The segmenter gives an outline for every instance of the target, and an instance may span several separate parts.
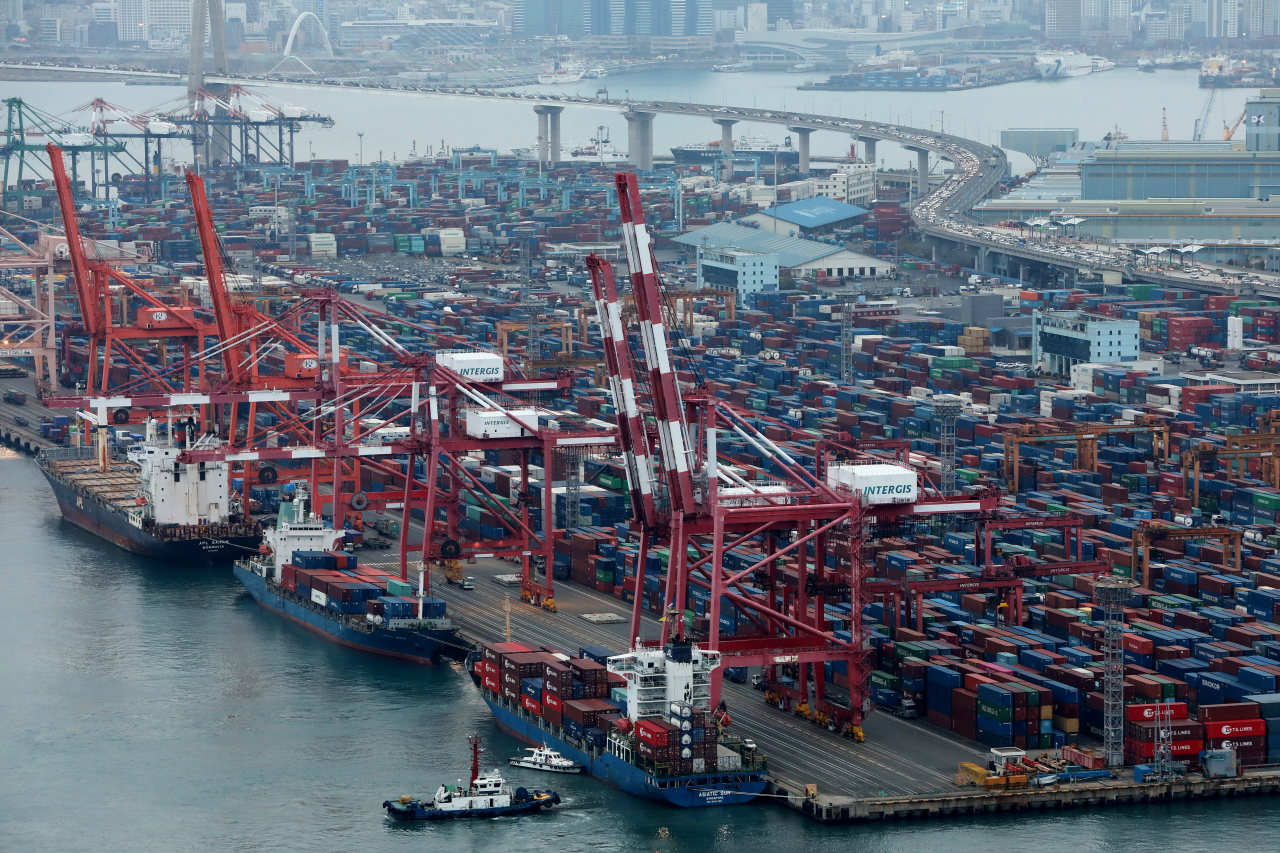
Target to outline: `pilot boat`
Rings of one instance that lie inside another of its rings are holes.
[[[511,757],[508,762],[513,766],[529,769],[560,773],[582,773],[583,765],[564,757],[558,752],[548,747],[544,742],[541,746],[527,749],[530,755]]]

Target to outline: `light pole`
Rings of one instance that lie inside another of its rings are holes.
[[[359,142],[359,165],[363,166],[363,140],[364,132],[358,132]]]

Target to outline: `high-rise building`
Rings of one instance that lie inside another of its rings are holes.
[[[147,15],[146,26],[148,40],[166,40],[181,41],[189,38],[191,34],[192,0],[147,0]]]
[[[117,34],[119,43],[144,44],[148,41],[149,0],[119,0],[117,15]]]
[[[1079,39],[1082,31],[1082,0],[1046,0],[1044,8],[1044,28],[1045,38],[1050,41],[1065,41]]]
[[[1112,36],[1123,36],[1128,35],[1132,32],[1133,24],[1133,5],[1132,0],[1109,0],[1107,7],[1108,16],[1106,29]]]

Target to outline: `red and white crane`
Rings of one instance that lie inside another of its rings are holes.
[[[670,547],[661,642],[697,633],[699,641],[720,652],[727,666],[760,665],[772,690],[786,703],[804,703],[834,728],[855,732],[870,708],[866,686],[870,645],[860,619],[867,571],[860,551],[873,525],[910,514],[968,512],[995,509],[995,496],[972,499],[925,498],[914,470],[866,453],[862,457],[909,492],[881,502],[861,487],[857,472],[827,471],[825,453],[819,450],[813,471],[751,423],[760,413],[746,412],[696,386],[682,390],[676,376],[665,304],[634,174],[620,173],[616,179],[637,321],[638,350],[633,357],[610,263],[596,256],[588,259],[627,469],[635,517],[642,526],[630,636],[632,644],[642,644],[641,615],[650,538]],[[770,478],[749,481],[717,456],[725,438],[748,445],[767,462]],[[826,627],[826,603],[836,597],[851,603],[851,639],[842,639]],[[822,663],[844,662],[848,676],[848,699],[827,691]],[[706,621],[692,631],[685,617],[695,588],[708,591]],[[722,635],[720,616],[725,605],[736,607],[748,629]],[[849,564],[827,567],[825,557],[837,539],[849,545]],[[787,687],[776,677],[779,665],[798,669],[797,687]],[[718,669],[712,685],[712,706],[718,705],[721,686]],[[811,670],[814,694],[807,689]]]

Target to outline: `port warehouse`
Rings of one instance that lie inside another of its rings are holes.
[[[974,215],[985,222],[1052,220],[1071,236],[1096,236],[1142,246],[1174,246],[1208,242],[1204,259],[1258,262],[1259,246],[1276,244],[1277,208],[1271,197],[1280,179],[1280,149],[1275,141],[1280,130],[1280,90],[1265,89],[1247,101],[1243,117],[1244,140],[1132,141],[1122,134],[1097,142],[1081,142],[1075,129],[1016,129],[1002,132],[1002,144],[1047,162],[1036,176],[1004,197],[985,200],[975,207]]]
[[[1175,377],[1154,377],[1118,364],[1098,366],[1083,389],[1048,383],[1027,371],[996,367],[984,329],[932,318],[893,316],[859,318],[854,380],[841,383],[835,302],[803,290],[756,294],[753,308],[725,320],[715,300],[694,300],[704,334],[695,334],[677,364],[686,383],[702,375],[710,392],[769,418],[758,426],[774,440],[792,440],[797,458],[813,461],[816,439],[905,440],[921,465],[935,463],[941,424],[932,415],[928,391],[970,394],[970,411],[957,422],[959,477],[970,491],[1002,485],[1003,435],[1030,424],[1050,429],[1156,414],[1169,422],[1176,455],[1200,441],[1223,442],[1231,430],[1258,428],[1257,416],[1278,402],[1272,395],[1239,394],[1232,385],[1183,387]],[[1135,591],[1127,621],[1137,639],[1129,665],[1133,700],[1181,699],[1195,710],[1273,691],[1274,610],[1276,490],[1257,479],[1208,466],[1194,507],[1174,470],[1161,470],[1146,433],[1106,437],[1093,470],[1077,469],[1075,441],[1022,448],[1021,489],[1003,500],[1008,509],[1022,514],[1057,513],[1082,520],[1085,555],[1114,561],[1122,569],[1141,521],[1230,512],[1232,522],[1253,529],[1242,565],[1227,566],[1221,546],[1191,542],[1179,549],[1158,547],[1148,586]],[[1029,584],[1025,594],[1045,596],[1045,604],[1028,607],[1026,625],[997,627],[994,597],[943,593],[926,601],[911,621],[879,601],[856,617],[875,631],[877,698],[887,705],[912,699],[933,724],[999,746],[1062,746],[1096,733],[1097,625],[1087,577],[1052,576]],[[628,519],[623,467],[612,459],[587,459],[582,514],[593,523],[558,535],[553,573],[623,600],[639,595],[650,612],[664,608],[660,584],[635,587],[636,536]],[[1135,315],[1141,323],[1179,319],[1195,320],[1192,341],[1212,347],[1230,316],[1252,317],[1256,338],[1276,315],[1274,306],[1236,299],[1221,305],[1185,292],[1098,285],[1065,291],[1025,291],[1019,311],[1044,306]],[[374,320],[406,347],[417,352],[494,343],[498,317],[523,318],[518,307],[487,297],[403,293],[386,304],[390,317]],[[874,545],[876,574],[886,580],[972,577],[979,573],[971,532],[926,530],[881,537]],[[1066,556],[1060,533],[1024,530],[1003,535],[997,556],[1022,555],[1034,563]],[[583,376],[558,407],[583,417],[611,420],[617,414],[609,397]],[[470,460],[481,479],[512,498],[513,460],[498,450]],[[340,328],[349,360],[390,361],[384,347],[356,325]],[[769,470],[770,461],[746,444],[729,444],[722,453],[746,474]],[[751,635],[752,611],[730,604],[722,608],[719,628],[725,635]],[[585,317],[564,316],[574,337],[586,339],[578,352],[601,358],[599,333]],[[463,523],[482,537],[501,536],[490,507],[476,506]],[[554,459],[533,473],[530,489],[562,488]],[[836,603],[822,616],[833,631],[851,631],[855,615]],[[709,608],[695,592],[686,619],[696,634]],[[830,567],[850,558],[837,547],[822,557]],[[661,570],[670,557],[658,550],[646,568]],[[314,341],[315,317],[303,320],[303,339]],[[727,557],[745,568],[757,550]],[[1021,707],[1039,709],[1035,732]],[[367,489],[395,487],[370,475]],[[826,680],[840,686],[841,674],[833,664]],[[749,593],[767,601],[771,591],[751,586]],[[969,695],[987,697],[970,715]],[[781,356],[767,361],[758,357],[766,346]],[[150,352],[153,365],[174,353]],[[264,370],[286,370],[287,356]],[[1146,750],[1135,734],[1133,752]],[[270,427],[271,414],[253,426]]]

